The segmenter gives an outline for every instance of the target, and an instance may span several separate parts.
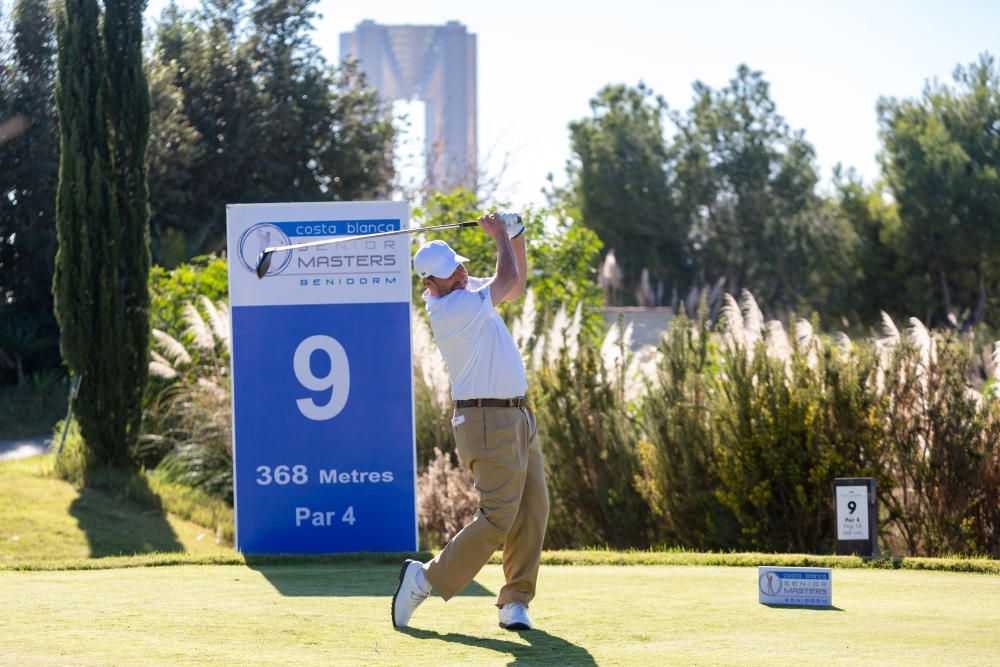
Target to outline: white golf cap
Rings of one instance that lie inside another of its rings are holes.
[[[413,261],[414,269],[420,278],[431,276],[444,279],[450,277],[460,263],[470,261],[469,259],[454,252],[448,244],[441,240],[435,240],[426,243],[419,248],[414,257]]]

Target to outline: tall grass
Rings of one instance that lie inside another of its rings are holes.
[[[624,547],[667,545],[704,549],[744,549],[828,553],[834,543],[833,478],[841,476],[872,476],[878,481],[883,548],[897,555],[1000,554],[1000,341],[981,352],[971,340],[946,331],[930,331],[915,319],[902,328],[885,315],[879,333],[865,340],[818,332],[816,316],[767,321],[751,294],[725,295],[718,322],[704,304],[694,315],[678,314],[657,346],[631,350],[630,329],[618,323],[597,339],[584,325],[582,308],[567,303],[548,319],[538,314],[530,295],[510,325],[529,374],[529,400],[537,413],[552,502],[547,547],[601,545]],[[228,368],[229,336],[225,306],[203,298],[183,308],[184,331],[157,333],[150,369],[156,383],[147,403],[145,438],[136,456],[165,477],[232,501],[231,423]],[[422,312],[412,318],[420,523],[427,547],[439,546],[472,516],[478,500],[469,475],[456,464],[451,428],[452,406],[448,373]]]
[[[902,331],[885,315],[881,334],[870,339],[853,341],[843,334],[817,334],[815,317],[766,322],[751,294],[745,292],[738,301],[727,294],[719,324],[709,323],[704,307],[694,319],[679,315],[648,362],[655,365],[655,373],[637,373],[646,379],[638,399],[601,404],[602,420],[557,416],[565,413],[588,414],[575,403],[624,381],[593,365],[561,363],[537,376],[549,401],[545,447],[554,486],[571,487],[579,478],[603,491],[592,462],[613,460],[603,451],[612,432],[624,453],[634,451],[640,465],[635,487],[653,517],[652,534],[660,543],[701,548],[829,552],[835,540],[832,491],[834,477],[873,476],[879,485],[883,545],[896,554],[1000,554],[1000,402],[995,399],[995,381],[978,390],[968,382],[976,355],[969,341],[948,332],[930,331],[915,319]],[[604,522],[607,510],[574,499],[574,515],[553,513],[552,536],[574,544],[588,530],[592,544],[620,544],[621,535]],[[647,543],[646,527],[634,526],[632,545]],[[561,425],[575,418],[573,429]],[[553,497],[567,490],[554,488]]]
[[[752,295],[744,293],[739,307],[745,317],[740,321],[731,302],[724,310],[718,372],[710,380],[717,398],[711,406],[718,439],[714,461],[720,482],[715,495],[740,525],[740,534],[734,546],[779,551],[830,551],[834,525],[830,489],[833,479],[844,476],[866,476],[874,473],[861,446],[876,436],[864,416],[875,400],[866,381],[873,369],[871,356],[854,356],[843,343],[835,343],[815,334],[813,321],[791,317],[787,329],[781,321],[764,322]]]
[[[229,359],[231,348],[228,306],[201,296],[196,307],[192,302],[185,305],[183,312],[188,346],[166,332],[155,330],[150,373],[157,385],[145,411],[144,428],[136,458],[149,465],[155,465],[157,470],[168,479],[181,482],[233,502],[231,389],[229,374]]]
[[[551,504],[547,543],[552,548],[583,546],[597,543],[620,547],[649,545],[652,537],[652,520],[638,488],[639,460],[636,442],[639,434],[634,413],[629,408],[627,393],[629,364],[625,332],[614,326],[600,348],[588,344],[562,345],[551,364],[535,370],[534,379],[537,384],[537,412],[547,470]]]
[[[454,452],[454,439],[451,428],[451,404],[450,381],[444,360],[434,340],[429,324],[424,316],[413,309],[411,316],[412,346],[412,357],[414,361],[414,389],[415,423],[418,465],[425,466],[429,464],[438,450],[447,453]]]
[[[421,548],[428,549],[442,546],[467,523],[471,521],[478,507],[478,496],[470,472],[458,466],[452,456],[435,448],[433,457],[418,475],[417,484]]]
[[[908,553],[984,553],[1000,557],[1000,401],[975,391],[965,383],[972,355],[970,348],[951,334],[929,334],[916,322],[907,342],[898,342],[886,357],[886,380],[883,392],[889,409],[882,425],[881,468],[892,481],[879,495],[900,548]]]
[[[660,543],[703,549],[719,549],[733,544],[739,533],[736,519],[723,505],[716,494],[720,481],[714,455],[718,440],[710,409],[716,389],[708,383],[717,366],[717,343],[712,340],[703,308],[693,323],[683,311],[669,324],[669,329],[653,359],[653,375],[646,384],[640,410],[642,434],[638,442],[641,473],[637,484],[655,520],[655,535]]]

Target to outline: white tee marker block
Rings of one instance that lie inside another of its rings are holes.
[[[759,603],[774,605],[817,606],[832,606],[832,581],[830,568],[758,566],[758,579]]]

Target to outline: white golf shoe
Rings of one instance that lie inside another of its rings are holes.
[[[504,605],[499,609],[499,627],[509,630],[528,630],[532,629],[532,624],[527,613],[528,608],[526,604],[521,602],[512,602]]]
[[[414,610],[429,596],[430,591],[425,592],[417,582],[417,574],[422,568],[422,564],[417,561],[406,559],[400,571],[399,583],[392,600],[392,617],[394,627],[407,627]]]

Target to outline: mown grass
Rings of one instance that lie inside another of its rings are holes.
[[[231,547],[223,540],[218,540],[212,530],[182,519],[149,503],[140,503],[125,497],[87,488],[80,488],[51,476],[51,457],[43,456],[0,463],[0,567],[35,561],[71,561],[111,555],[159,552],[182,552],[199,555],[231,553]]]
[[[159,469],[149,470],[124,471],[114,470],[92,471],[88,474],[87,486],[112,491],[140,504],[161,509],[178,517],[213,529],[221,540],[230,543],[234,542],[234,512],[232,507],[222,499],[186,485],[171,481]],[[62,478],[78,486],[84,486],[85,457],[83,450],[83,440],[75,420],[67,432],[66,444],[57,461],[53,454],[43,460],[43,474]],[[57,434],[62,432],[62,421],[55,428]]]
[[[503,581],[500,566],[488,565],[465,592],[447,603],[434,597],[417,610],[410,630],[394,632],[390,623],[390,597],[395,586],[399,563],[341,562],[324,565],[230,565],[0,573],[0,634],[5,660],[15,663],[184,664],[552,664],[556,665],[621,664],[991,664],[1000,657],[1000,576],[962,573],[851,569],[834,571],[832,609],[777,608],[758,605],[756,571],[750,568],[598,565],[580,566],[543,566],[531,612],[538,630],[511,634],[496,627],[495,595]]]
[[[179,565],[287,565],[393,564],[405,557],[430,558],[431,553],[383,553],[245,556],[231,550],[232,510],[217,500],[181,485],[171,484],[154,473],[139,473],[124,479],[106,479],[106,484],[126,484],[125,497],[93,489],[82,489],[52,476],[52,455],[0,463],[0,571],[88,570]],[[971,558],[895,558],[865,559],[847,556],[821,556],[805,554],[708,553],[679,550],[617,550],[598,549],[547,551],[541,556],[545,565],[700,566],[751,566],[764,565],[815,566],[849,569],[901,569],[1000,574],[1000,561]],[[500,564],[499,552],[489,562]]]
[[[761,565],[778,565],[802,567],[829,567],[847,570],[859,569],[929,571],[1000,575],[1000,561],[983,558],[892,558],[864,559],[852,556],[819,556],[806,554],[730,553],[710,553],[675,550],[623,551],[590,549],[544,551],[541,558],[543,565],[595,566],[755,567]],[[0,571],[15,571],[98,570],[186,565],[207,565],[294,566],[359,564],[374,565],[397,564],[405,558],[428,559],[433,556],[433,552],[395,552],[300,555],[281,554],[267,555],[244,555],[230,550],[218,553],[152,553],[96,558],[71,558],[55,559],[37,558],[0,562]],[[497,552],[489,559],[489,564],[501,564],[501,553]]]
[[[213,532],[141,503],[52,478],[50,456],[0,463],[0,630],[1,662],[77,664],[191,663],[262,664],[693,664],[991,664],[1000,660],[1000,562],[983,559],[881,559],[785,554],[589,550],[545,552],[533,614],[538,630],[512,634],[497,628],[493,601],[503,579],[498,553],[464,593],[446,604],[434,597],[418,610],[410,630],[393,631],[388,608],[402,557],[429,558],[431,554],[357,553],[353,554],[244,556],[215,541]],[[833,566],[833,609],[774,608],[758,605],[755,564]]]

